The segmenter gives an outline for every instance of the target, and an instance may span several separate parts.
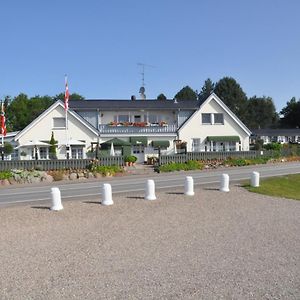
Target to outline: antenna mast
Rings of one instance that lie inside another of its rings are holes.
[[[137,65],[142,67],[142,70],[140,74],[142,75],[142,84],[139,90],[140,95],[142,100],[145,100],[146,99],[145,88],[145,67],[153,67],[155,66],[145,64],[143,63],[137,63]]]

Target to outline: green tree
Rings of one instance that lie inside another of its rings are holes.
[[[157,96],[157,100],[167,100],[167,97],[162,93]]]
[[[13,99],[9,105],[6,110],[6,116],[8,128],[9,131],[16,131],[21,130],[27,126],[31,122],[39,115],[44,111],[53,103],[53,99],[48,96],[36,96],[29,99],[26,94],[21,93]]]
[[[50,145],[49,150],[49,158],[52,159],[57,159],[56,148],[57,141],[56,141],[54,137],[54,133],[52,132],[50,141],[49,142]]]
[[[174,98],[178,100],[197,100],[197,94],[193,89],[188,86],[186,86],[180,90],[175,96]]]
[[[8,155],[12,153],[13,151],[13,146],[9,143],[5,142],[4,144],[3,151],[5,155]]]
[[[6,112],[7,127],[9,131],[16,131],[21,130],[29,124],[30,115],[31,113],[28,109],[28,104],[29,100],[27,95],[26,95],[22,93],[20,94],[14,98],[10,105],[7,107]]]
[[[294,97],[289,101],[287,102],[286,106],[282,109],[280,113],[282,116],[281,120],[280,121],[282,127],[289,128],[299,128],[300,126],[300,100],[297,101],[295,97]]]
[[[244,122],[250,129],[267,128],[276,127],[279,118],[274,105],[272,98],[268,97],[258,97],[254,96],[249,99],[247,105]]]
[[[85,100],[85,98],[79,94],[75,93],[71,93],[73,94],[70,94],[69,99],[70,101],[79,100]],[[65,94],[63,93],[59,93],[61,94],[57,94],[54,98],[54,100],[59,100],[64,101]]]
[[[206,79],[202,88],[199,94],[199,99],[202,100],[206,100],[214,91],[215,85],[211,80],[209,77],[208,79]]]
[[[234,78],[230,77],[224,77],[217,82],[215,87],[215,91],[214,91],[229,108],[243,121],[245,120],[245,116],[247,104],[247,97],[246,95],[239,84],[238,84]]]

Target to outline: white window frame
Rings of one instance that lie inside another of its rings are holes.
[[[203,125],[211,125],[212,123],[212,114],[208,113],[202,113],[201,116],[201,121]],[[209,122],[204,120],[204,116],[207,117],[209,116]]]
[[[224,125],[224,114],[222,113],[215,113],[213,114],[214,120],[214,124],[219,125]],[[221,115],[222,117],[222,122],[216,122],[216,117],[217,115]]]
[[[63,117],[53,117],[53,129],[65,129],[66,127],[66,119]],[[62,126],[56,126],[55,124],[55,120],[63,120],[64,125]]]

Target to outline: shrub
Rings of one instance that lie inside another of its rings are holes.
[[[137,161],[137,157],[133,155],[129,155],[131,156],[126,156],[124,160],[126,161],[124,162],[130,162],[135,163]]]
[[[4,171],[0,172],[0,180],[8,179],[12,177],[13,176],[12,172],[8,171]]]
[[[105,176],[110,175],[115,175],[117,173],[123,172],[123,169],[120,167],[115,165],[111,166],[101,166],[93,164],[92,163],[89,167],[90,171],[96,173],[100,173]]]
[[[279,143],[272,143],[264,145],[264,148],[267,150],[273,150],[280,151],[282,149],[282,145]]]
[[[191,160],[186,163],[177,163],[173,162],[163,165],[159,166],[159,172],[170,172],[183,170],[187,171],[188,170],[195,170],[202,169],[204,165],[200,162]]]
[[[4,148],[3,150],[5,155],[8,155],[12,153],[13,151],[13,146],[9,143],[5,142],[4,144]]]
[[[265,164],[270,159],[266,157],[258,157],[260,158],[250,159],[244,159],[238,158],[240,159],[229,158],[223,162],[225,164],[223,165],[234,166],[245,166],[257,164]]]
[[[50,174],[53,178],[54,181],[59,181],[63,180],[64,172],[62,171],[52,171]]]

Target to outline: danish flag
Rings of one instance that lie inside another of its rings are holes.
[[[6,136],[7,131],[6,128],[6,122],[4,109],[4,105],[5,104],[1,103],[1,116],[0,114],[1,120],[1,134],[4,136]]]
[[[64,101],[65,99],[64,105],[65,111],[67,111],[69,107],[69,92],[67,80],[67,76],[65,79],[65,95],[64,99],[65,97]]]

